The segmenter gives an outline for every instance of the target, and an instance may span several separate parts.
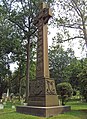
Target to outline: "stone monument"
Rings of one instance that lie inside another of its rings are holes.
[[[55,85],[54,80],[50,80],[49,74],[49,70],[48,55],[48,49],[47,32],[47,24],[49,19],[52,15],[51,10],[48,8],[46,8],[46,4],[44,3],[40,6],[42,6],[42,9],[39,14],[36,18],[35,21],[35,25],[36,25],[38,29],[38,33],[37,50],[37,57],[36,74],[36,79],[35,81],[31,81],[30,84],[30,90],[29,101],[29,105],[38,106],[54,106],[58,105],[58,100],[55,88]]]
[[[41,9],[40,13],[36,16],[34,23],[37,27],[38,29],[38,33],[37,50],[37,57],[36,74],[36,80],[30,81],[29,94],[28,106],[19,106],[15,109],[17,109],[17,112],[28,114],[39,116],[49,117],[50,116],[56,115],[60,113],[62,113],[71,109],[69,108],[71,107],[67,107],[59,106],[58,101],[59,103],[56,91],[55,84],[54,80],[51,80],[49,74],[49,68],[48,53],[48,49],[47,32],[48,28],[47,27],[48,20],[52,17],[52,13],[50,9],[49,9],[45,3],[42,3],[41,5]]]

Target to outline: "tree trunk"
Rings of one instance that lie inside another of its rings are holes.
[[[0,78],[0,99],[2,99],[2,89],[1,80],[1,76]]]
[[[0,92],[0,99],[2,99],[2,91],[1,91]],[[0,91],[1,89],[0,87]]]
[[[19,91],[18,94],[19,92],[19,102],[21,98],[21,64],[19,64],[19,69],[18,73],[19,77],[18,75],[19,83],[19,89],[18,87]]]
[[[26,101],[25,99],[26,103],[28,103],[29,93],[29,76],[30,64],[30,37],[28,37],[27,42],[28,40],[27,47],[27,55],[26,68]]]
[[[84,18],[82,18],[83,30],[84,38],[86,46],[86,59],[87,57],[87,30],[85,24]]]
[[[65,99],[66,98],[62,97],[62,104],[64,107],[65,103]]]
[[[86,42],[86,59],[87,57],[87,40]]]

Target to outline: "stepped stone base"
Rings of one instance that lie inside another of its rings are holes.
[[[69,106],[59,106],[59,103],[56,91],[55,84],[54,80],[47,79],[43,79],[39,80],[39,79],[34,81],[30,81],[30,88],[29,92],[30,92],[28,101],[28,105],[26,106],[18,106],[16,107],[16,111],[20,113],[34,115],[34,116],[49,117],[57,115],[61,113],[63,113],[71,110],[71,107]]]
[[[69,106],[59,106],[45,107],[31,106],[18,106],[17,105],[16,110],[18,113],[27,114],[34,115],[35,116],[48,117],[54,116],[62,113],[67,112],[71,110],[71,107]]]

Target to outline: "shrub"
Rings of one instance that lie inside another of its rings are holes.
[[[72,96],[73,89],[72,88],[71,84],[66,82],[58,84],[57,85],[57,94],[61,96],[60,97],[62,101],[62,105],[65,105],[66,100],[68,100],[68,98]]]

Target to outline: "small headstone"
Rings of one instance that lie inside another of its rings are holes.
[[[27,103],[24,103],[24,106],[27,106]]]
[[[4,109],[4,105],[2,104],[0,104],[0,109]]]
[[[10,99],[11,101],[14,97],[14,93],[11,93],[10,95]]]
[[[7,94],[5,93],[3,93],[2,96],[3,99],[5,99]]]
[[[6,102],[3,102],[3,105],[6,105]]]
[[[12,105],[12,109],[15,109],[15,107],[16,106]]]
[[[3,100],[1,98],[0,102],[2,105]]]
[[[21,100],[21,106],[23,104],[24,100]]]

